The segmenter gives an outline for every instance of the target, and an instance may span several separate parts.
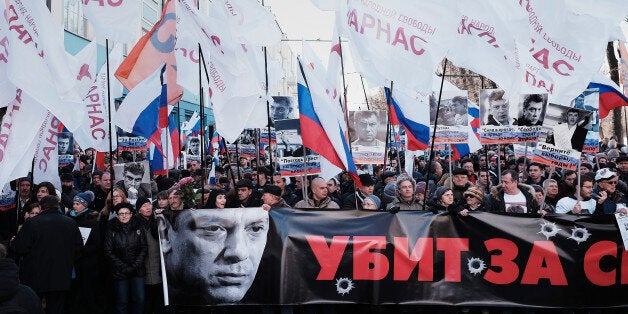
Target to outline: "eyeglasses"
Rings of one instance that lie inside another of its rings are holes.
[[[607,181],[604,183],[614,185],[618,184],[618,181]]]
[[[472,198],[475,196],[469,195],[465,195],[465,198]]]
[[[116,215],[121,216],[129,216],[132,214],[129,212],[122,212],[124,213],[119,213]]]

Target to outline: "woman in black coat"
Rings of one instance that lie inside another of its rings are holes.
[[[140,221],[132,218],[133,206],[129,203],[119,203],[114,208],[117,215],[116,219],[111,220],[106,236],[104,246],[105,254],[111,265],[111,273],[114,280],[114,286],[116,301],[116,313],[143,313],[145,293],[144,288],[144,278],[145,274],[144,261],[147,254],[147,244],[144,230],[141,225]],[[129,309],[129,298],[132,302],[132,306]]]

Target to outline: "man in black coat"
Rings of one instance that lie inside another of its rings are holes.
[[[22,258],[20,265],[20,278],[22,283],[32,288],[46,303],[46,313],[63,313],[65,297],[70,288],[73,264],[83,246],[83,241],[78,227],[75,221],[59,213],[59,198],[51,194],[41,199],[40,204],[43,210],[41,214],[25,222],[22,228],[10,245],[11,249]]]

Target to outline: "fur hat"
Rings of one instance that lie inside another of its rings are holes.
[[[375,185],[375,182],[371,176],[372,175],[366,174],[360,174],[359,177],[360,183],[364,186],[371,186]]]
[[[464,197],[470,195],[476,198],[480,201],[483,201],[484,197],[484,193],[482,192],[480,188],[476,187],[469,187],[463,194]]]

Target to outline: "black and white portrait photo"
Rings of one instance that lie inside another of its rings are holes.
[[[521,95],[521,101],[519,105],[519,115],[517,120],[515,124],[519,126],[542,126],[547,102],[547,94],[527,94],[525,95]]]
[[[266,246],[269,227],[269,213],[261,208],[237,208],[184,210],[171,222],[163,216],[158,216],[162,252],[164,257],[166,277],[163,282],[167,287],[170,304],[196,305],[201,304],[222,304],[237,303],[241,301],[253,284]]]
[[[143,161],[139,162],[129,162],[122,164],[118,164],[114,165],[114,171],[116,182],[115,186],[121,189],[126,193],[128,201],[134,205],[139,197],[151,198],[151,187],[148,161]]]
[[[466,96],[466,91],[462,91],[460,92],[443,92],[443,95],[440,106],[438,109],[438,120],[437,122],[439,126],[467,126],[468,122],[468,100]],[[431,121],[432,126],[437,121]]]
[[[484,89],[480,91],[480,111],[483,125],[492,126],[509,126],[513,125],[514,119],[510,112],[511,110],[508,98],[506,98],[504,90],[500,89]],[[516,114],[516,108],[514,108]]]
[[[74,150],[73,149],[74,145],[73,141],[73,137],[72,133],[66,132],[61,132],[59,133],[58,134],[58,154],[59,156],[66,155],[72,155]]]
[[[546,134],[545,142],[552,144],[558,148],[565,149],[572,149],[581,152],[583,148],[585,139],[590,126],[592,113],[590,111],[562,106],[555,104],[549,104],[543,128]]]
[[[201,149],[201,145],[200,138],[198,137],[192,137],[188,139],[186,152],[188,155],[195,156],[200,156]]]
[[[298,118],[297,108],[297,104],[292,97],[286,96],[273,96],[273,101],[270,105],[270,115],[273,125],[277,121],[282,120]]]

